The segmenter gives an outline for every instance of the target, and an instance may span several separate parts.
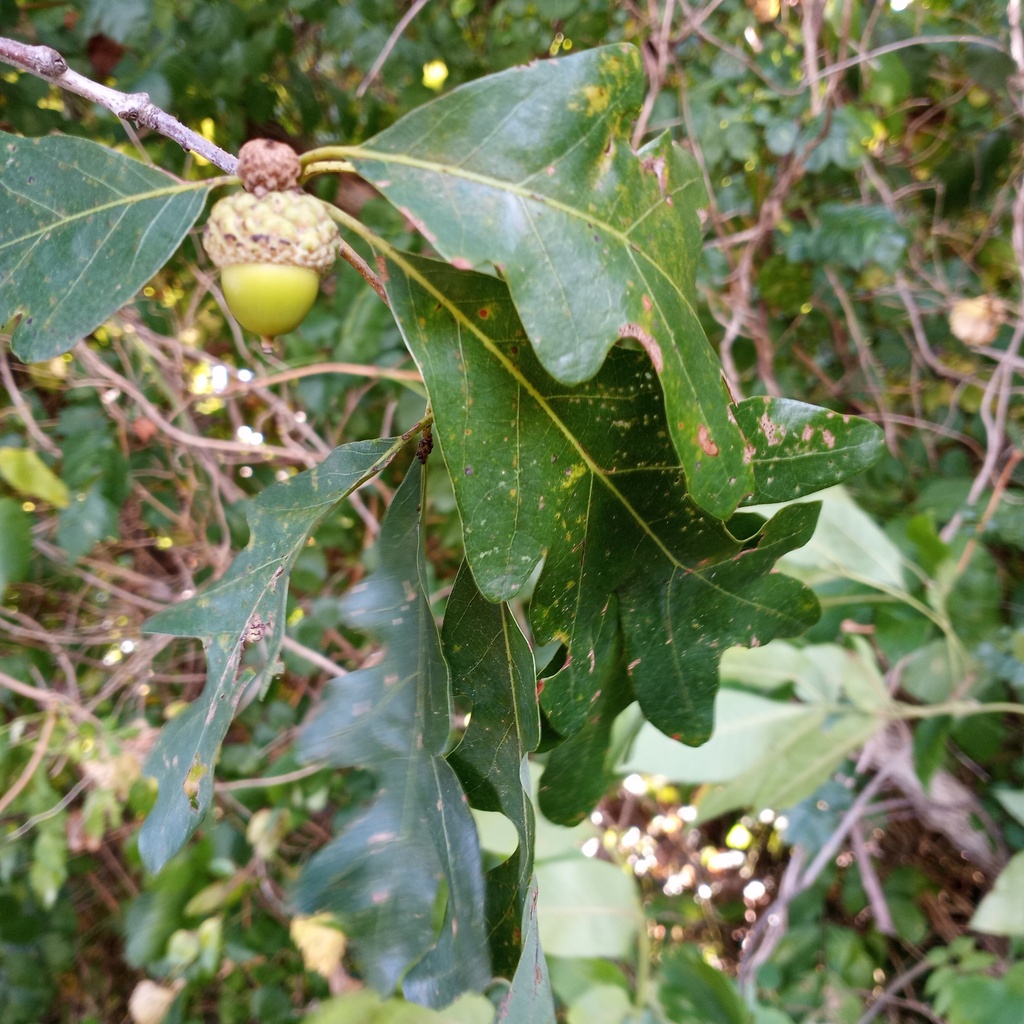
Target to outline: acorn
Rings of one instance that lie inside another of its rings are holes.
[[[241,147],[238,172],[246,191],[222,198],[212,208],[203,236],[204,249],[221,271],[221,287],[229,309],[242,326],[264,337],[273,337],[293,331],[306,316],[316,299],[321,276],[335,263],[340,241],[337,228],[318,200],[298,189],[300,166],[297,156],[286,144],[255,139]]]

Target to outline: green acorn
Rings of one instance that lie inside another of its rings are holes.
[[[224,197],[213,206],[203,236],[204,248],[221,271],[222,291],[231,312],[242,326],[264,337],[273,337],[293,331],[307,315],[317,296],[320,278],[335,262],[339,245],[339,232],[319,201],[298,189],[299,162],[291,148],[268,140],[254,140],[241,148],[238,170],[247,191]]]

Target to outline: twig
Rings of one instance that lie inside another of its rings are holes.
[[[62,704],[71,716],[83,720],[87,720],[97,726],[102,726],[101,722],[87,710],[65,695],[55,691],[33,686],[0,671],[0,687],[36,702],[45,707],[51,707],[58,703]]]
[[[390,302],[380,277],[372,270],[367,262],[348,244],[342,241],[340,252],[341,257],[349,263],[370,285],[386,305],[390,306]]]
[[[934,965],[927,960],[922,960],[906,971],[895,977],[860,1018],[858,1019],[857,1024],[869,1024],[885,1007],[895,996],[898,991],[920,976],[934,969]]]
[[[647,49],[643,50],[644,62],[648,73],[649,85],[642,108],[635,125],[632,137],[632,145],[634,149],[638,148],[646,131],[649,120],[664,83],[671,49],[671,24],[675,0],[666,0],[660,26],[656,34],[651,35],[650,40],[655,52],[653,59],[649,57]],[[650,7],[650,16],[653,23],[657,14],[656,4],[651,0]]]
[[[109,110],[122,120],[135,127],[145,127],[176,142],[187,152],[194,152],[229,174],[234,174],[237,167],[237,158],[209,141],[154,105],[146,93],[124,93],[99,84],[70,69],[66,61],[58,51],[48,46],[26,44],[0,36],[0,60],[69,92],[79,95]]]
[[[201,437],[179,429],[166,420],[160,411],[146,397],[143,393],[124,377],[115,373],[84,343],[80,343],[75,350],[76,354],[89,368],[100,376],[116,382],[116,386],[130,396],[161,431],[172,439],[188,447],[242,454],[250,458],[280,458],[304,463],[310,467],[319,462],[319,458],[312,453],[266,444],[256,446],[213,438]],[[88,386],[87,382],[77,382],[69,386]]]
[[[873,913],[877,930],[881,933],[892,937],[897,935],[884,893],[865,840],[859,819],[850,830],[851,843],[863,886]]]
[[[87,779],[83,778],[76,783],[61,799],[57,804],[45,811],[31,817],[21,826],[13,832],[6,836],[7,842],[13,842],[29,832],[38,824],[55,816],[65,809],[82,791],[88,784]]]
[[[31,757],[19,777],[7,792],[0,796],[0,815],[4,812],[16,799],[27,785],[35,773],[47,751],[56,724],[57,714],[57,700],[50,700],[47,715]]]
[[[342,362],[325,362],[296,367],[247,381],[233,380],[224,393],[228,395],[238,392],[244,392],[311,376],[326,374],[342,374],[402,382],[422,383],[422,377],[419,371],[398,369]]]
[[[276,776],[262,777],[219,782],[215,782],[215,791],[220,793],[259,788],[267,788],[278,785],[282,785],[298,781],[316,774],[324,770],[325,764],[313,764],[302,768]]]
[[[328,658],[291,637],[286,634],[282,639],[282,647],[287,650],[308,661],[335,677],[340,677],[347,674],[347,670],[336,664]],[[349,497],[355,497],[354,493]]]
[[[801,871],[802,859],[797,861],[797,868],[791,873],[788,867],[776,901],[761,915],[744,944],[739,974],[741,985],[749,991],[753,986],[757,970],[768,958],[785,935],[788,919],[788,907],[794,898],[814,885],[824,868],[831,862],[855,825],[861,820],[867,806],[888,778],[887,772],[882,768],[866,785],[845,813],[839,824],[807,868]],[[795,847],[791,857],[803,852],[800,847]]]
[[[398,22],[372,66],[358,87],[355,94],[357,98],[361,98],[383,66],[400,37],[414,18],[426,5],[429,0],[416,0]]]
[[[7,356],[4,341],[0,338],[0,377],[9,395],[12,405],[18,411],[27,431],[39,447],[51,455],[61,457],[61,450],[40,428],[36,422],[27,403],[21,394],[14,380]]]

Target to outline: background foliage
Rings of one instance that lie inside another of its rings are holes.
[[[667,130],[691,151],[710,199],[697,312],[737,395],[754,404],[783,394],[875,420],[884,429],[888,454],[844,491],[828,493],[812,542],[786,555],[782,567],[816,592],[824,614],[803,640],[725,654],[714,739],[695,750],[669,741],[626,708],[594,759],[585,735],[546,754],[550,776],[588,784],[572,802],[567,785],[534,780],[541,809],[573,830],[482,793],[475,801],[490,883],[529,903],[528,868],[515,858],[500,808],[522,836],[535,833],[540,912],[525,934],[527,952],[540,934],[560,1012],[569,1020],[789,1021],[943,1018],[953,1023],[1021,1019],[1024,816],[1019,693],[1024,684],[1020,411],[1021,109],[1011,45],[1020,18],[1016,5],[760,3],[459,2],[422,5],[368,81],[401,12],[373,3],[0,5],[2,34],[57,47],[76,69],[153,100],[230,151],[252,134],[285,138],[300,148],[359,144],[451,87],[526,60],[624,41],[639,44],[648,81],[639,122],[625,127],[637,148]],[[309,320],[277,350],[253,350],[224,313],[206,257],[191,238],[135,299],[65,355],[23,364],[0,348],[0,369],[10,402],[0,419],[0,702],[0,790],[0,1015],[12,1021],[122,1019],[136,982],[154,978],[174,1000],[168,1020],[293,1021],[352,983],[343,960],[317,964],[310,951],[331,945],[290,902],[298,868],[364,811],[374,783],[355,754],[332,771],[301,761],[328,740],[297,730],[332,675],[374,673],[373,610],[340,598],[361,581],[404,574],[375,547],[401,475],[389,469],[323,521],[297,524],[281,652],[253,645],[244,668],[262,676],[280,654],[284,671],[228,725],[216,775],[195,780],[214,810],[195,839],[156,876],[141,867],[138,824],[154,801],[140,770],[158,727],[199,696],[208,673],[200,647],[142,631],[143,621],[213,581],[231,585],[230,562],[260,524],[243,502],[354,439],[389,437],[419,420],[423,397],[392,316],[357,275],[339,270]],[[12,70],[1,77],[0,130],[28,136],[80,135],[199,183],[215,174],[161,138],[130,139],[114,117]],[[463,628],[494,636],[522,608],[485,605],[456,573],[462,548],[453,492],[433,473],[420,577],[430,601],[456,608]],[[411,222],[353,179],[321,178],[312,185],[401,250],[423,246]],[[364,991],[321,1006],[314,1020],[365,1020],[398,1012]],[[446,1017],[489,1020],[490,1007],[465,998]],[[447,619],[443,638],[456,681],[458,637]],[[505,756],[548,745],[539,727]],[[534,672],[522,650],[510,694]],[[472,728],[459,754],[472,767]]]

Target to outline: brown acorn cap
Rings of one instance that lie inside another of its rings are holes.
[[[244,144],[239,152],[237,172],[246,191],[260,198],[270,192],[282,192],[297,188],[301,171],[301,166],[295,151],[285,143],[267,139],[254,139]]]

